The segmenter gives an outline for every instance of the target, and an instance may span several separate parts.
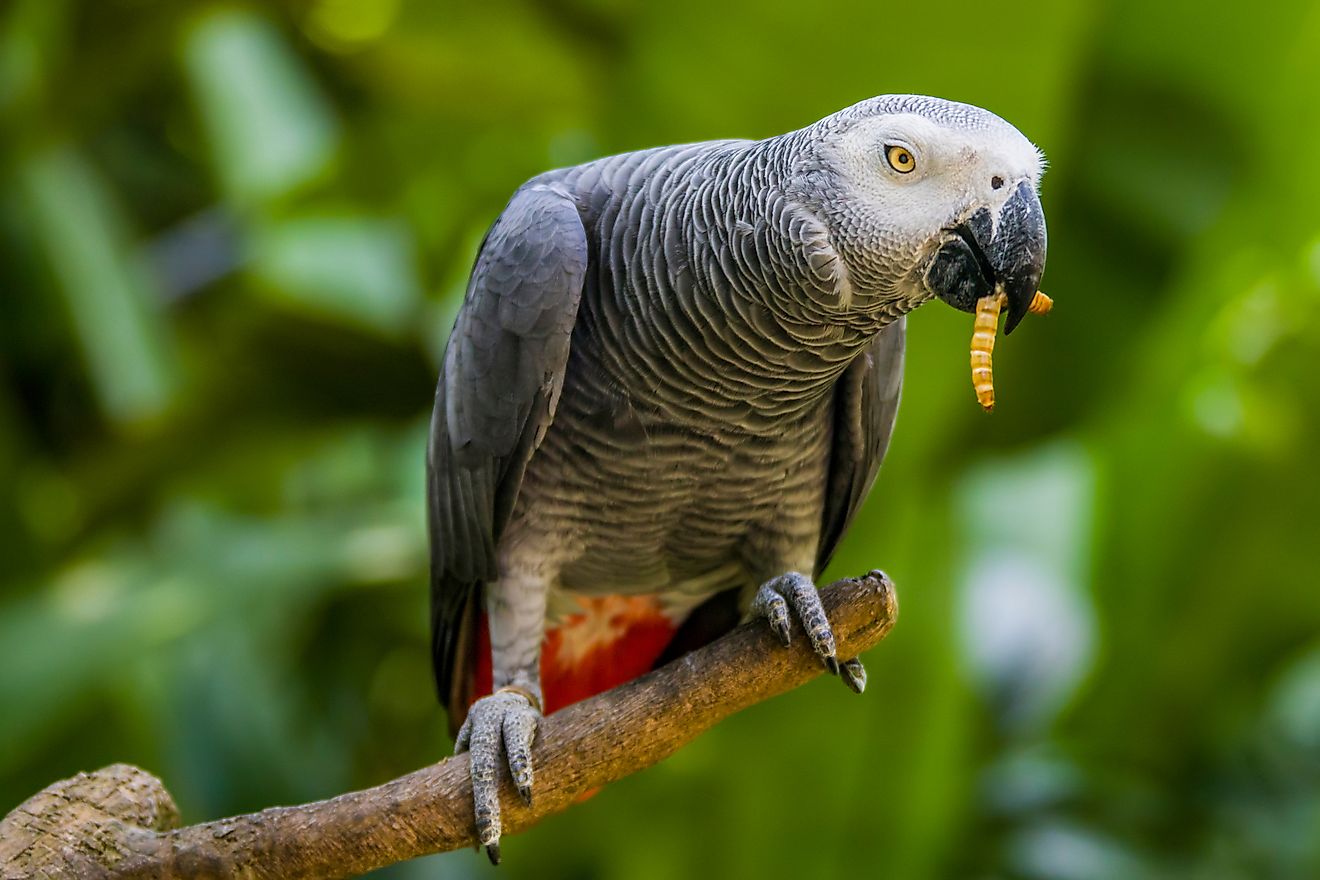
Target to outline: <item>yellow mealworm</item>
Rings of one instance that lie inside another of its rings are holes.
[[[993,380],[992,355],[996,339],[1000,312],[1008,299],[1003,292],[979,299],[977,304],[970,350],[970,360],[973,385],[978,401],[986,412],[994,410],[995,394]],[[1038,290],[1029,304],[1028,313],[1042,315],[1048,313],[1052,307],[1052,299]]]
[[[1051,310],[1053,303],[1052,299],[1041,291],[1036,291],[1028,307],[1028,312],[1037,315],[1042,315],[1046,314]]]
[[[993,411],[995,399],[992,366],[992,354],[996,339],[999,315],[1006,298],[1002,292],[978,299],[970,352],[971,375],[977,400],[986,412]]]

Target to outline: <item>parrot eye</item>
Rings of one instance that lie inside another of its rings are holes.
[[[886,148],[886,157],[889,164],[895,171],[905,174],[912,172],[915,168],[916,162],[910,151],[904,147],[896,145],[891,145]]]

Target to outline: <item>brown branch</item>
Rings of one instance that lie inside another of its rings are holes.
[[[53,784],[14,810],[0,824],[0,878],[52,877],[164,878],[326,878],[351,876],[411,858],[474,845],[475,835],[467,755],[454,757],[376,787],[322,801],[177,828],[177,809],[158,779],[137,768],[119,764]],[[760,622],[742,626],[720,639],[628,684],[559,711],[543,721],[535,750],[536,802],[525,808],[506,779],[502,797],[505,831],[511,834],[569,806],[583,793],[655,764],[722,719],[750,705],[803,684],[824,671],[800,636],[786,651]],[[821,591],[841,657],[853,657],[878,643],[893,625],[898,610],[892,585],[878,572],[841,581]]]

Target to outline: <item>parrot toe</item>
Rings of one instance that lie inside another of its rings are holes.
[[[511,778],[522,800],[530,806],[532,801],[533,771],[531,752],[541,714],[531,697],[520,689],[498,690],[476,701],[456,736],[455,753],[469,751],[475,815],[479,843],[485,847],[492,863],[498,864],[500,857],[499,840],[502,833],[502,824],[499,799],[500,763],[507,763]]]
[[[784,645],[790,644],[790,609],[805,631],[814,651],[831,674],[840,675],[840,667],[836,654],[835,639],[815,585],[810,578],[796,572],[790,572],[765,582],[758,590],[750,609],[752,615],[766,618],[772,629]]]
[[[784,647],[791,645],[791,635],[788,606],[783,596],[774,590],[768,584],[762,586],[756,595],[752,608],[752,615],[764,617],[775,635]]]

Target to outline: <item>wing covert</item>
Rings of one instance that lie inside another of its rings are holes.
[[[823,572],[875,481],[890,440],[901,394],[905,341],[906,317],[900,317],[879,333],[868,349],[853,362],[838,381],[834,393],[834,431],[820,541],[815,574]]]
[[[436,395],[427,450],[429,535],[431,554],[431,628],[433,661],[440,698],[449,708],[452,727],[467,708],[474,621],[482,584],[496,576],[496,544],[512,513],[527,463],[551,422],[561,387],[588,260],[587,238],[576,204],[568,193],[548,185],[528,185],[518,191],[490,229],[476,259],[465,297],[446,349]]]

